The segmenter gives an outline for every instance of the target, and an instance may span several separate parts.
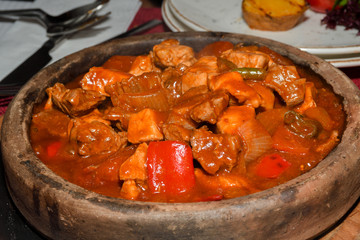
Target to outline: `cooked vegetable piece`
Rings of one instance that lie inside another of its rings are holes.
[[[270,135],[259,121],[255,119],[250,120],[245,122],[239,126],[236,130],[236,132],[240,137],[242,141],[243,149],[240,156],[241,157],[241,161],[245,161],[245,164],[255,160],[262,155],[268,151],[272,148],[272,139]]]
[[[288,128],[283,125],[280,125],[276,130],[272,137],[273,145],[274,148],[280,151],[282,151],[299,155],[304,155],[310,152],[311,143],[306,145],[303,142],[304,138],[301,137],[291,132]]]
[[[284,122],[288,129],[298,135],[305,138],[312,138],[316,137],[320,130],[319,128],[320,124],[315,120],[309,119],[304,119],[304,117],[294,111],[289,111],[284,114]]]
[[[207,45],[201,50],[198,52],[197,57],[198,58],[205,56],[212,56],[219,57],[225,51],[231,49],[233,49],[234,45],[230,42],[226,41],[218,41]]]
[[[111,57],[102,65],[103,68],[110,69],[114,69],[123,72],[127,72],[130,70],[131,66],[134,61],[136,57],[137,56],[127,56],[115,55]]]
[[[327,111],[324,108],[320,107],[313,107],[308,109],[304,112],[304,114],[305,116],[311,119],[318,121],[325,130],[331,130],[333,127],[334,123]]]
[[[170,196],[187,192],[194,188],[195,184],[195,179],[192,152],[190,146],[180,142],[174,141],[163,141],[159,142],[150,142],[147,153],[147,165],[149,189],[153,193],[164,193]]]
[[[256,119],[260,121],[260,122],[265,128],[269,133],[271,135],[273,135],[277,128],[283,123],[284,119],[284,115],[288,110],[285,108],[280,108],[276,109],[272,109],[262,112],[257,115],[256,114]]]
[[[274,153],[276,154],[265,155],[267,156],[262,157],[259,164],[257,165],[256,170],[256,174],[259,176],[267,178],[277,178],[292,165],[278,154]]]
[[[264,80],[266,76],[267,72],[265,69],[261,68],[249,68],[243,67],[245,68],[236,68],[231,70],[234,71],[235,71],[240,73],[244,80]]]

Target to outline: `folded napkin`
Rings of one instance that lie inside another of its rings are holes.
[[[56,61],[65,56],[82,49],[88,47],[95,45],[113,37],[127,30],[134,18],[141,5],[140,0],[111,0],[98,14],[104,14],[110,11],[111,13],[108,19],[90,28],[77,33],[70,36],[66,39],[60,42],[50,53],[53,59],[52,62]],[[18,20],[14,22],[4,21],[0,21],[0,56],[1,60],[0,69],[0,81],[32,54],[48,39],[46,35],[46,29],[36,21],[26,20]],[[0,1],[0,9],[4,10],[8,9],[27,8],[40,8],[50,14],[55,16],[73,8],[92,2],[93,0],[36,0],[32,3],[26,2]]]

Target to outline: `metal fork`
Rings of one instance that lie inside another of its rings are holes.
[[[96,0],[95,2],[78,7],[61,14],[62,15],[54,16],[48,14],[41,9],[32,9],[10,10],[6,10],[0,11],[0,17],[15,19],[24,18],[30,19],[34,19],[38,21],[47,28],[56,25],[66,24],[70,23],[73,24],[77,22],[83,21],[91,17],[98,11],[103,8],[105,4],[109,2],[109,0]]]

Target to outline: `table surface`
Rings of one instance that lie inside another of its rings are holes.
[[[37,231],[29,226],[24,218],[15,207],[6,188],[3,170],[2,161],[0,161],[0,240],[39,240],[44,239]],[[360,239],[360,205],[359,200],[337,224],[317,239],[326,240],[359,239]],[[152,19],[161,19],[161,12],[160,8],[162,0],[142,0],[143,4],[141,8],[135,17],[130,27],[131,28]],[[360,88],[360,67],[355,67],[351,68],[339,69],[342,71]],[[2,116],[12,98],[13,97],[0,97],[0,129],[1,125]],[[170,31],[165,24],[162,24],[141,34],[145,34]]]

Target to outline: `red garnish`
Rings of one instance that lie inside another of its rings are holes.
[[[264,156],[259,163],[256,168],[256,174],[259,176],[272,179],[276,178],[292,165],[278,154],[274,153],[276,154],[272,154]]]

